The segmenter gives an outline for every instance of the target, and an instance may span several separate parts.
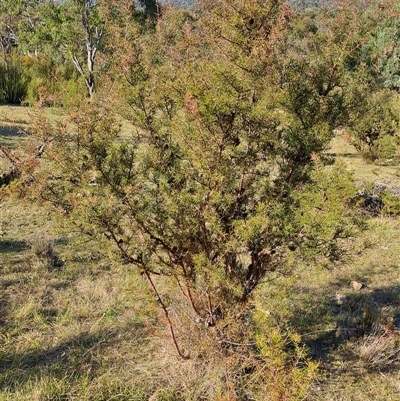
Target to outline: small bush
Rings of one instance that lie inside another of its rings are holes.
[[[29,79],[25,72],[23,65],[18,55],[14,53],[10,53],[0,65],[0,98],[7,103],[19,104],[23,101],[27,94]]]
[[[400,195],[396,194],[389,190],[386,190],[382,196],[384,205],[383,212],[385,215],[392,216],[399,216],[400,214]]]
[[[373,162],[381,162],[387,164],[393,164],[397,162],[399,158],[400,140],[400,117],[399,117],[397,100],[393,99],[390,93],[382,91],[380,93],[372,95],[365,109],[351,129],[353,138],[352,143],[363,158],[368,161]]]
[[[336,335],[343,340],[350,340],[360,338],[370,333],[375,324],[378,322],[380,317],[378,309],[369,295],[360,294],[360,295],[355,296],[348,299],[343,310],[343,318],[338,323]]]
[[[255,399],[260,400],[304,400],[313,381],[315,379],[318,367],[318,363],[310,360],[307,356],[307,350],[301,340],[301,336],[294,331],[287,328],[283,329],[274,323],[271,315],[262,311],[256,311],[253,318],[257,329],[256,340],[256,344],[260,353],[260,362],[253,373],[249,378],[250,386],[257,395]]]

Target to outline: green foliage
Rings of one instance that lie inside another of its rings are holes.
[[[385,215],[392,216],[399,216],[400,214],[400,197],[398,193],[394,194],[391,190],[387,190],[383,193],[382,198],[384,206],[382,211]]]
[[[19,104],[23,101],[27,93],[29,80],[24,71],[23,65],[20,56],[16,53],[12,52],[10,55],[6,56],[4,60],[0,64],[0,99],[8,103]]]
[[[252,1],[245,4],[221,1],[205,4],[198,18],[173,9],[161,18],[155,32],[143,33],[135,20],[126,20],[126,30],[115,30],[113,56],[120,61],[113,71],[115,93],[107,93],[104,101],[130,120],[134,128],[130,139],[118,140],[119,128],[110,109],[95,104],[83,105],[73,113],[70,125],[56,129],[39,124],[37,132],[52,138],[47,154],[50,158],[48,166],[37,178],[41,196],[58,207],[84,232],[91,236],[109,239],[125,262],[138,268],[146,279],[165,316],[177,351],[183,357],[199,353],[200,346],[177,340],[175,321],[188,320],[184,330],[197,333],[199,345],[207,336],[223,348],[243,340],[242,320],[232,321],[232,312],[242,304],[245,310],[253,292],[270,273],[287,269],[295,249],[298,257],[310,255],[302,249],[311,249],[322,260],[337,260],[341,255],[339,243],[352,234],[357,225],[346,209],[351,180],[342,172],[323,173],[321,155],[346,114],[346,91],[340,88],[341,70],[333,68],[331,58],[323,56],[328,37],[314,30],[292,45],[283,39],[289,35],[296,20],[281,3]],[[169,303],[183,305],[184,313],[176,315],[169,310]],[[316,205],[314,199],[322,198],[326,186],[329,202]],[[174,289],[168,295],[162,291],[165,282]],[[305,49],[305,56],[299,58],[298,47]],[[208,335],[204,327],[214,328]]]
[[[399,139],[399,117],[397,101],[399,65],[398,65],[399,7],[396,1],[381,2],[377,0],[367,3],[362,0],[348,0],[345,7],[335,9],[329,24],[337,28],[333,33],[340,46],[346,45],[350,51],[338,55],[342,58],[348,85],[350,87],[348,101],[350,105],[348,119],[342,126],[348,127],[353,139],[353,143],[360,154],[367,160],[371,162],[390,163],[396,164],[398,159]]]
[[[54,66],[50,60],[43,57],[25,56],[22,59],[24,68],[24,72],[29,78],[29,82],[27,90],[27,95],[24,101],[31,106],[35,105],[40,99],[43,105],[47,106],[55,104],[57,102],[51,100],[51,96],[55,91],[55,86],[54,77],[52,80],[52,73]]]
[[[398,100],[385,90],[371,95],[358,119],[351,128],[351,132],[353,136],[353,144],[360,153],[366,160],[394,163],[398,160],[399,155],[400,137],[400,119],[398,111]]]
[[[39,105],[44,107],[59,106],[67,107],[71,102],[86,94],[84,83],[79,81],[77,74],[74,70],[72,65],[55,65],[52,61],[45,58],[31,58],[30,65],[24,64],[25,70],[25,74],[29,76],[30,80],[25,101],[29,106]]]
[[[261,355],[265,360],[266,364],[270,365],[271,369],[264,369],[261,381],[263,384],[258,383],[258,399],[279,400],[304,400],[308,392],[309,387],[315,378],[318,367],[318,363],[312,361],[307,359],[307,352],[304,345],[301,342],[301,337],[294,331],[288,329],[284,332],[276,325],[270,313],[258,309],[253,316],[256,328],[256,344],[259,349]]]
[[[13,4],[7,1],[3,4],[4,12],[11,12],[15,20],[13,35],[17,37],[18,51],[46,58],[51,62],[58,65],[69,63],[74,66],[86,84],[90,97],[93,93],[95,86],[95,64],[97,50],[101,51],[102,41],[105,30],[104,22],[99,11],[100,7],[96,2],[75,0],[60,2],[38,0],[33,2],[20,2]],[[40,83],[34,83],[29,95],[31,103],[34,97],[34,87],[39,87]],[[50,73],[44,78],[49,84],[52,78]]]
[[[318,261],[324,264],[328,261],[333,262],[345,257],[348,250],[345,245],[346,239],[352,236],[357,230],[363,226],[362,221],[357,214],[349,209],[349,205],[355,194],[354,182],[351,175],[342,164],[326,169],[321,168],[321,163],[318,168],[313,172],[312,180],[304,186],[297,196],[299,214],[298,223],[302,228],[298,239],[293,239],[311,259],[318,263]]]
[[[360,53],[360,63],[364,62],[371,69],[371,73],[379,84],[383,87],[398,91],[400,90],[400,64],[399,59],[400,51],[399,47],[400,27],[399,21],[400,9],[397,2],[390,1],[384,5],[380,5],[379,12],[375,17],[377,22],[372,31],[365,38]],[[379,8],[379,2],[377,4]]]

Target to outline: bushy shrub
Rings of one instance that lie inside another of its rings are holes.
[[[5,102],[15,104],[20,104],[24,99],[27,93],[29,78],[25,73],[24,67],[18,54],[10,52],[0,64],[0,99]]]
[[[392,163],[396,163],[400,155],[399,151],[400,147],[400,115],[398,112],[398,100],[393,98],[391,93],[383,91],[372,95],[360,116],[352,127],[351,131],[353,138],[352,142],[362,157],[366,160],[371,162]]]
[[[398,194],[394,194],[391,190],[386,190],[383,194],[383,201],[384,205],[383,212],[385,215],[392,216],[399,216],[400,214],[400,197]]]
[[[25,103],[30,106],[37,104],[47,107],[52,106],[62,106],[65,102],[65,98],[75,97],[79,91],[77,89],[77,80],[73,70],[67,66],[62,65],[55,65],[53,61],[45,57],[29,57],[26,56],[22,57],[25,73],[29,77],[29,81]]]

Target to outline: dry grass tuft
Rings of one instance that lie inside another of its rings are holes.
[[[54,244],[54,240],[43,235],[37,237],[30,241],[30,246],[33,258],[33,266],[39,266],[43,265],[50,269],[57,269],[62,267],[64,263],[55,249]]]
[[[338,321],[336,334],[340,339],[341,341],[346,340],[352,340],[356,338],[359,338],[370,332],[375,323],[379,320],[379,311],[377,307],[374,303],[371,296],[362,294],[348,298],[342,309],[343,318]]]
[[[390,322],[385,324],[375,325],[371,333],[360,340],[356,347],[356,351],[359,355],[362,366],[366,370],[389,371],[399,367],[400,365],[400,333],[393,327],[393,323]]]

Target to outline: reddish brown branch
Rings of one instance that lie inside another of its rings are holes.
[[[184,359],[190,359],[190,356],[183,353],[178,344],[175,334],[172,321],[169,314],[168,310],[159,293],[153,281],[149,272],[144,268],[144,273],[154,294],[155,294],[157,301],[161,307],[164,313],[165,318],[166,318],[170,333],[174,346],[179,356]]]

